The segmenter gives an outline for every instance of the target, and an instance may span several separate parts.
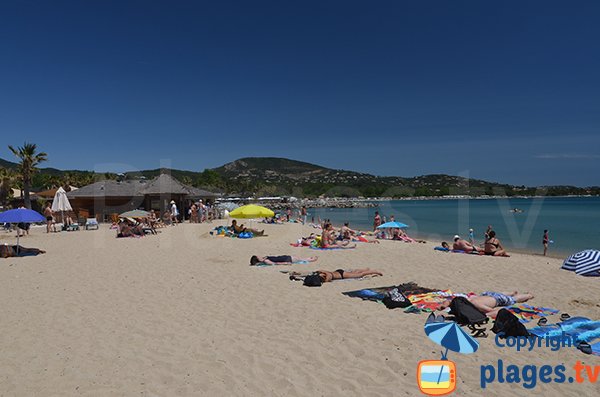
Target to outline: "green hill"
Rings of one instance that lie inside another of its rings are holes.
[[[385,177],[345,170],[336,170],[313,164],[284,158],[264,157],[250,157],[236,160],[219,167],[198,172],[172,169],[171,174],[181,182],[210,190],[238,195],[291,195],[299,197],[312,197],[322,195],[333,197],[337,196],[354,197],[399,197],[465,195],[477,196],[492,195],[533,195],[537,194],[558,195],[600,195],[600,187],[583,188],[570,186],[545,187],[541,190],[535,187],[516,186],[441,174],[436,174],[411,177]],[[86,184],[98,179],[113,179],[119,177],[115,174],[98,174],[88,171],[63,171],[52,168],[41,168],[34,178],[34,189],[43,189],[62,183],[67,179],[76,186]],[[127,173],[123,176],[128,179],[144,178],[152,179],[161,173],[162,169],[154,169]],[[0,167],[15,169],[18,164],[0,158]]]

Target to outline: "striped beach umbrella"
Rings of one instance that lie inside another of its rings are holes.
[[[566,270],[573,271],[578,275],[591,276],[600,276],[600,251],[589,249],[574,254],[568,257],[563,263],[562,268]]]
[[[477,341],[475,340],[468,334],[454,321],[447,321],[441,316],[436,317],[432,312],[427,320],[425,327],[425,333],[431,340],[447,349],[464,354],[474,353],[478,349],[479,345]]]

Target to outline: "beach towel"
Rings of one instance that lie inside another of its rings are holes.
[[[308,248],[316,250],[330,250],[347,249],[353,249],[357,247],[317,247],[311,246]]]
[[[537,307],[522,303],[507,307],[507,309],[517,317],[521,323],[527,323],[533,320],[537,320],[542,317],[557,314],[559,310],[543,307]]]
[[[555,324],[535,327],[529,330],[531,334],[535,335],[542,338],[554,337],[558,338],[562,337],[563,332],[567,336],[571,337],[576,345],[582,342],[589,343],[592,349],[592,354],[596,355],[600,355],[600,321],[595,321],[585,317],[573,317]]]
[[[380,303],[387,296],[389,296],[389,292],[397,287],[410,301],[412,306],[408,312],[430,312],[435,310],[440,304],[450,300],[457,296],[467,296],[463,294],[455,294],[450,290],[437,290],[420,286],[415,283],[411,282],[393,286],[382,287],[365,289],[354,291],[343,292],[344,296],[355,297],[367,300],[375,301]]]
[[[257,267],[267,267],[279,265],[279,264],[276,263],[272,264],[268,264],[261,262],[258,263],[254,266]],[[292,264],[308,264],[311,262],[307,261],[294,261],[296,262],[292,262]],[[282,265],[285,266],[290,266],[288,265]]]

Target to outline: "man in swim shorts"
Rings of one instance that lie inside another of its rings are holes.
[[[511,306],[517,303],[522,303],[534,298],[533,294],[519,294],[517,291],[505,293],[487,291],[479,295],[473,295],[467,299],[480,311],[490,317],[495,318],[498,312],[501,308]],[[450,301],[442,303],[438,308],[438,310],[443,310],[449,307]]]

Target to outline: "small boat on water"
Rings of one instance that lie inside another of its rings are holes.
[[[510,212],[513,213],[521,213],[525,212],[521,209],[517,208],[510,209]]]

